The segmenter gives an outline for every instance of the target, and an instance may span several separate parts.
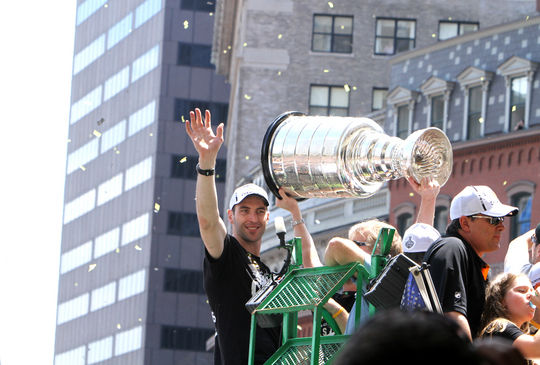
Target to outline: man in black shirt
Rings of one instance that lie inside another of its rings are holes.
[[[190,111],[190,121],[186,121],[186,132],[190,137],[199,155],[199,162],[197,166],[196,206],[200,232],[205,248],[204,271],[204,286],[215,318],[216,334],[214,363],[226,365],[247,364],[248,360],[251,316],[244,305],[258,289],[271,279],[270,271],[259,258],[262,238],[269,218],[267,193],[259,186],[252,184],[244,185],[235,190],[231,198],[227,215],[232,228],[232,235],[228,234],[224,223],[219,214],[214,174],[214,170],[217,154],[223,142],[223,124],[218,125],[215,135],[212,129],[210,112],[206,110],[204,121],[200,110]],[[255,363],[262,364],[279,348],[280,327],[262,328],[258,327],[256,332]]]
[[[430,271],[442,308],[446,315],[456,320],[470,339],[478,335],[480,318],[484,305],[485,287],[490,266],[480,258],[486,253],[497,250],[500,246],[501,233],[505,230],[503,223],[504,217],[517,214],[518,208],[502,204],[492,190],[486,186],[467,186],[451,201],[450,212],[451,222],[444,237],[434,243],[426,253],[424,259],[430,266]]]

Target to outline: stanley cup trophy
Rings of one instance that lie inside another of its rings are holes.
[[[287,112],[277,117],[268,129],[264,138],[261,154],[262,167],[265,180],[272,193],[278,197],[278,190],[281,186],[290,195],[299,200],[315,197],[324,198],[358,197],[365,198],[370,196],[380,189],[385,181],[411,176],[419,183],[423,177],[434,177],[441,186],[445,184],[451,173],[453,163],[452,148],[447,136],[437,128],[429,128],[416,131],[404,140],[387,135],[377,123],[367,118],[345,117],[309,116],[299,112]]]

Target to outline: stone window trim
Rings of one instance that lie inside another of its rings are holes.
[[[393,116],[394,136],[397,136],[398,127],[398,108],[402,106],[407,105],[409,113],[408,136],[412,133],[413,120],[415,104],[417,98],[419,93],[413,90],[410,90],[400,86],[398,86],[388,93],[387,98],[387,105],[391,107],[393,112]]]
[[[510,131],[510,114],[511,90],[512,78],[527,76],[527,92],[525,106],[524,127],[526,130],[529,126],[530,116],[530,107],[532,91],[532,86],[534,78],[534,74],[537,68],[538,63],[516,56],[512,56],[497,68],[497,74],[502,75],[505,80],[505,117],[504,132],[506,133]]]
[[[444,107],[443,128],[443,132],[446,132],[449,112],[449,106],[450,96],[456,83],[448,81],[432,76],[426,80],[420,87],[421,92],[427,100],[427,107],[428,107],[426,128],[430,127],[431,123],[432,113],[432,98],[438,96],[443,95],[444,99]]]
[[[398,217],[404,214],[411,214],[414,219],[415,219],[416,215],[416,205],[410,202],[405,202],[400,204],[396,207],[393,210],[394,217],[396,222],[397,222]]]
[[[513,183],[509,186],[506,189],[507,199],[510,203],[512,197],[517,194],[521,193],[525,193],[529,194],[534,197],[535,189],[536,189],[536,185],[534,182],[526,180],[520,180]]]
[[[464,95],[463,119],[462,140],[467,141],[469,103],[469,89],[473,87],[482,86],[482,108],[481,117],[484,122],[481,125],[481,130],[480,135],[484,137],[485,131],[485,126],[487,110],[487,102],[490,83],[493,77],[493,72],[484,70],[471,66],[469,66],[456,77]]]

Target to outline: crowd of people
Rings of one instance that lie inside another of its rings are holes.
[[[353,335],[340,353],[336,364],[364,363],[372,359],[386,363],[401,362],[408,356],[414,356],[415,363],[436,363],[513,364],[540,361],[540,338],[535,308],[540,305],[540,297],[536,289],[540,282],[540,251],[537,239],[538,229],[527,232],[510,243],[505,259],[504,272],[491,279],[489,266],[482,258],[485,254],[499,249],[505,218],[518,214],[517,208],[502,203],[488,186],[467,186],[453,198],[450,207],[450,223],[443,237],[433,227],[436,199],[441,187],[432,179],[425,178],[420,183],[409,177],[410,187],[422,198],[416,221],[402,236],[394,234],[390,255],[394,256],[403,253],[415,261],[427,263],[444,314],[390,310],[370,316],[365,298],[358,298],[354,305],[361,303],[361,318],[355,319],[355,308],[347,308],[332,298],[324,307],[336,321],[342,333]],[[196,193],[196,207],[201,237],[204,244],[204,285],[215,323],[216,333],[214,357],[215,364],[248,364],[251,317],[244,304],[260,289],[272,280],[272,272],[260,259],[261,242],[269,217],[269,200],[265,190],[254,184],[242,185],[232,195],[226,216],[231,228],[230,234],[219,212],[214,172],[217,155],[223,141],[223,123],[213,130],[210,112],[195,109],[186,123],[186,130],[198,153]],[[352,226],[347,237],[335,237],[328,242],[323,263],[328,266],[359,262],[369,270],[373,246],[381,228],[395,228],[384,222],[369,220]],[[317,267],[323,265],[305,224],[297,201],[280,189],[276,205],[291,214],[294,236],[302,238],[303,267]],[[281,345],[280,326],[267,328],[257,327],[255,346],[255,364],[263,364]],[[393,351],[385,351],[387,345]]]

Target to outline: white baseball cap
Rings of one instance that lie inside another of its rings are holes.
[[[415,223],[408,228],[405,232],[402,241],[403,251],[406,253],[424,252],[428,250],[432,243],[439,239],[441,236],[439,232],[433,227],[427,224],[423,223]]]
[[[535,263],[537,264],[534,264],[529,272],[528,276],[531,281],[533,288],[535,288],[536,289],[539,285],[540,287],[540,263]]]
[[[250,183],[239,187],[233,193],[230,200],[229,207],[232,210],[234,206],[242,201],[247,197],[252,195],[256,195],[262,198],[266,206],[270,205],[269,204],[269,200],[267,192],[259,186],[255,184]]]
[[[512,216],[518,214],[519,208],[507,205],[501,203],[492,189],[487,186],[467,186],[458,194],[453,199],[450,206],[450,218],[453,220],[463,216],[469,216],[477,214],[482,214],[487,216],[496,217]]]

